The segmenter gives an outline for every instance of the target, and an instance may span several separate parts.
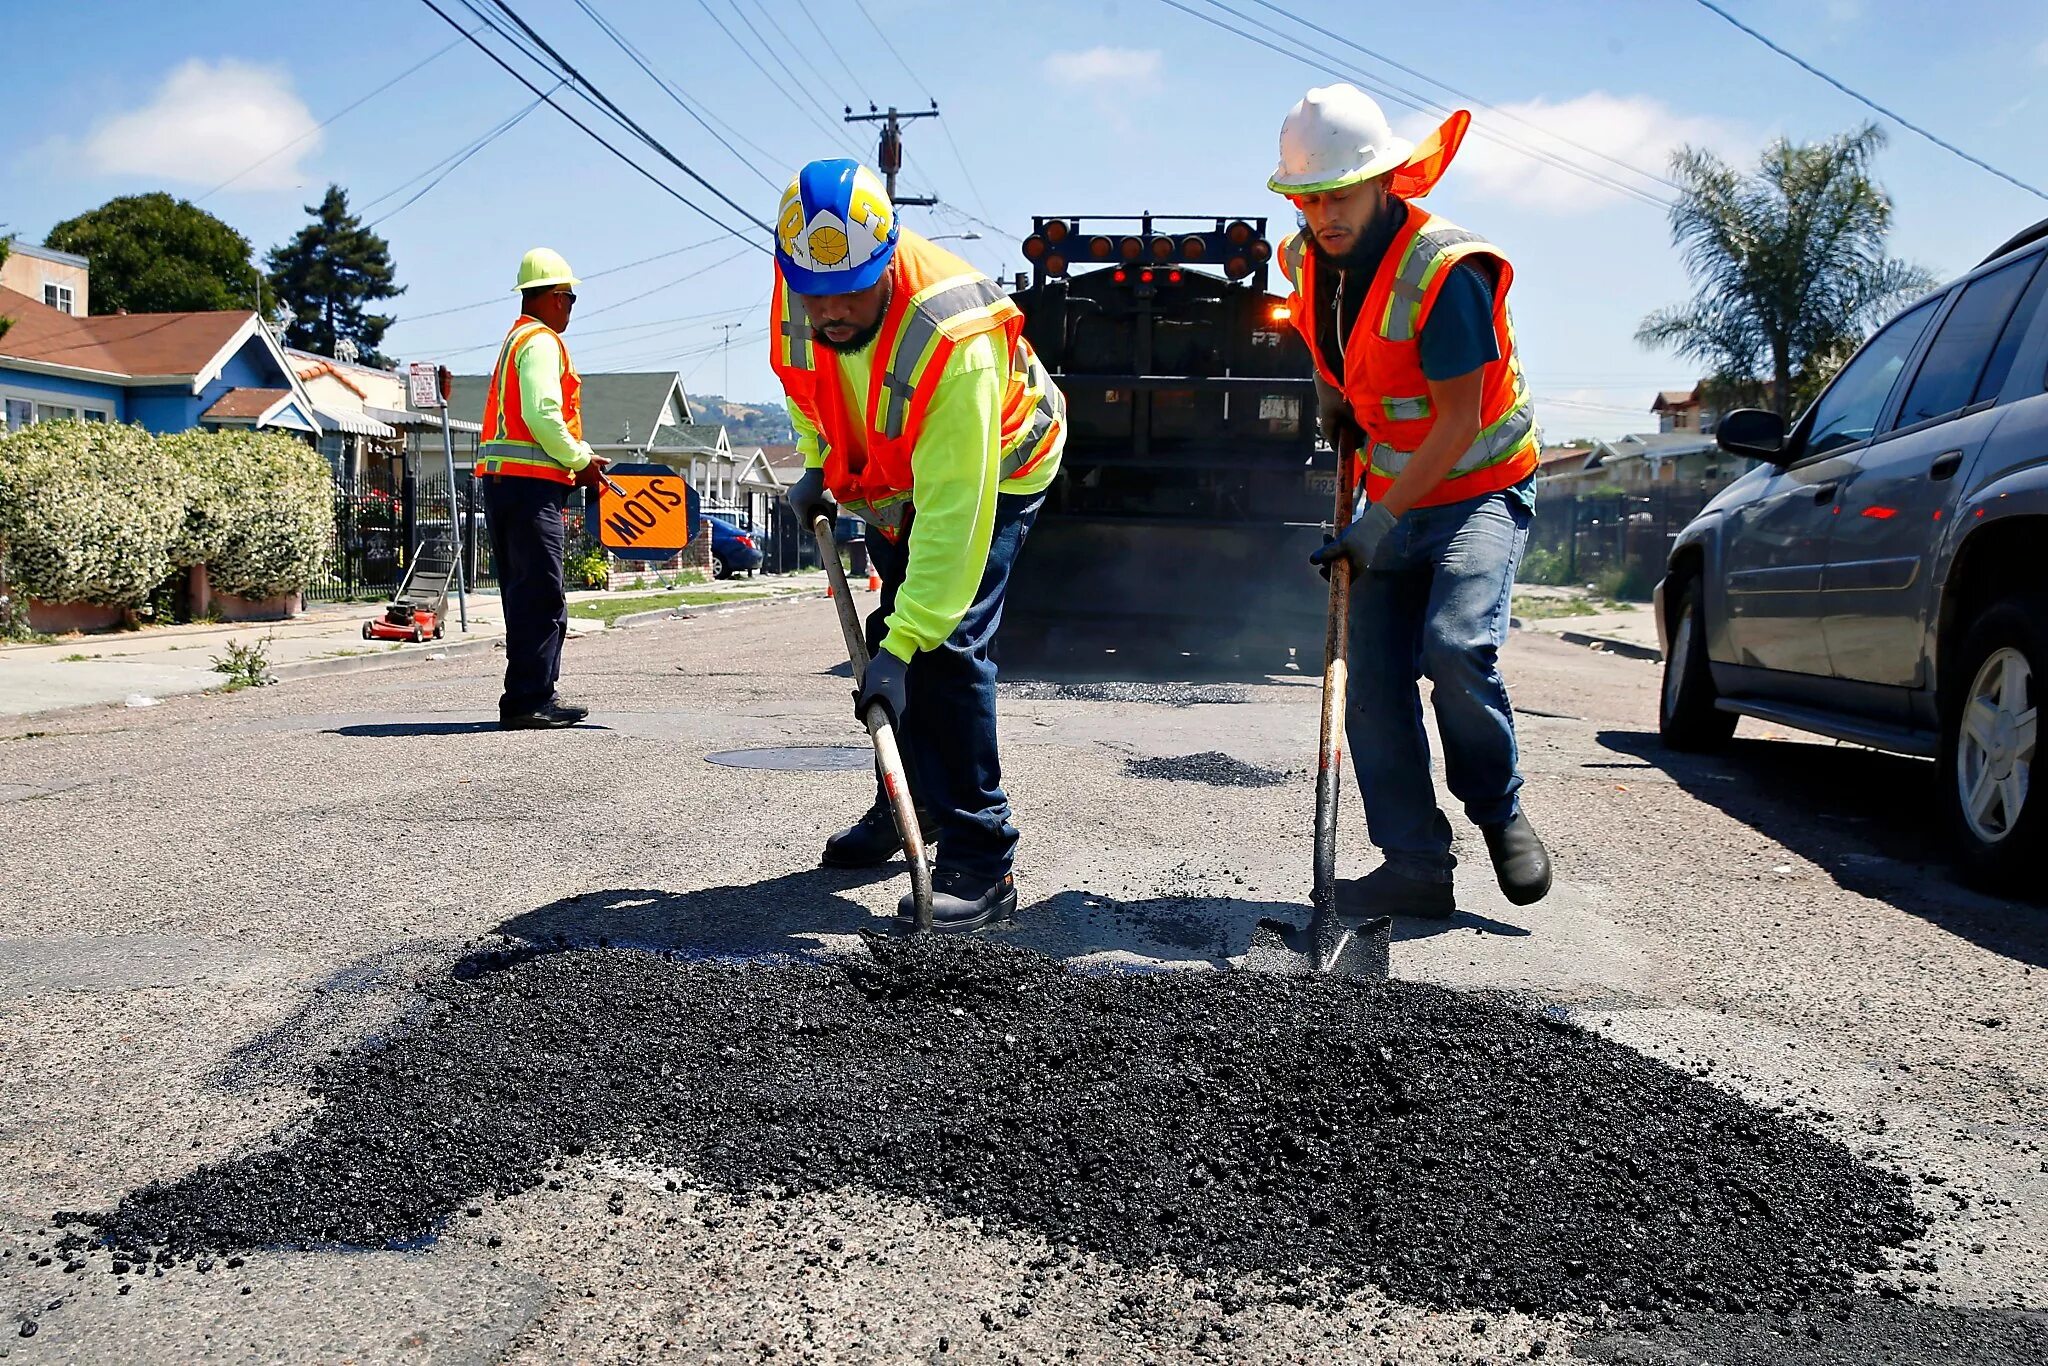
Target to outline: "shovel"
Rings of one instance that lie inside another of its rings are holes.
[[[1322,974],[1387,978],[1391,921],[1387,916],[1349,924],[1336,913],[1336,827],[1343,751],[1351,568],[1342,558],[1330,566],[1316,795],[1314,861],[1310,924],[1304,927],[1270,917],[1259,919],[1243,962],[1246,968],[1286,975]],[[1354,428],[1339,435],[1335,504],[1333,514],[1334,534],[1341,538],[1350,523],[1354,488],[1350,477],[1358,446]]]
[[[931,868],[903,764],[894,725],[884,705],[871,703],[862,717],[874,748],[882,783],[903,843],[912,885],[915,932],[929,932],[932,922],[932,885]],[[861,687],[869,660],[863,630],[852,600],[829,519],[820,515],[811,524],[837,607],[856,690]]]

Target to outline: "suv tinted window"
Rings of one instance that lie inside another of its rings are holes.
[[[1853,358],[1815,405],[1807,429],[1802,458],[1868,440],[1897,378],[1943,296],[1937,295],[1896,318],[1873,338]]]
[[[1932,341],[1894,425],[1903,427],[1956,412],[1972,403],[1995,346],[2041,259],[2036,255],[2001,268],[1968,284]]]
[[[1995,397],[2004,385],[2019,350],[2035,317],[2039,314],[2044,294],[2048,294],[2048,269],[2036,269],[2033,280],[2006,325],[1972,397],[1972,403]]]

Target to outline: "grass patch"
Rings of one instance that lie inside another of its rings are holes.
[[[61,657],[60,662],[87,662],[93,657],[83,653],[73,653],[68,655]]]
[[[771,591],[740,593],[709,591],[684,591],[613,599],[598,599],[578,601],[570,604],[568,613],[572,618],[602,621],[608,628],[624,615],[753,599],[781,595]]]

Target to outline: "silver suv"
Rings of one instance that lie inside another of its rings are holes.
[[[1659,730],[1667,748],[1705,752],[1726,742],[1740,714],[1892,752],[1935,758],[1948,833],[1964,877],[1986,889],[2041,895],[2048,849],[2048,797],[2029,783],[2038,730],[2037,690],[2048,671],[2048,220],[2009,241],[1969,274],[1911,306],[1876,333],[1789,430],[1777,414],[1747,409],[1728,414],[1716,433],[1722,449],[1766,461],[1723,490],[1677,538],[1655,600],[1665,659]]]

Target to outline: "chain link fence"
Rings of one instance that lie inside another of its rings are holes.
[[[1567,495],[1547,492],[1539,496],[1518,578],[1528,584],[1589,585],[1608,597],[1625,601],[1647,601],[1664,572],[1670,550],[1678,534],[1719,490],[1696,484],[1629,493]]]

